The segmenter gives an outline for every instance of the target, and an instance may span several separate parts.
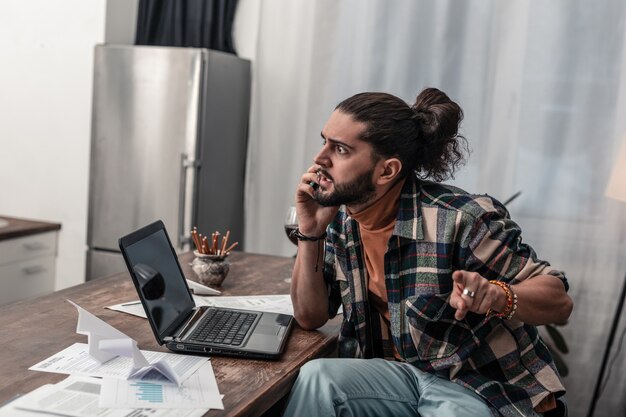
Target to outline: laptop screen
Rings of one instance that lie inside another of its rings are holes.
[[[144,236],[137,241],[125,247],[125,251],[128,264],[133,273],[138,291],[145,304],[146,312],[161,340],[166,336],[170,336],[168,330],[173,331],[172,327],[177,327],[195,306],[173,250],[164,229],[160,227],[153,232]]]

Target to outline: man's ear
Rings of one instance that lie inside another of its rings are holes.
[[[383,185],[392,182],[396,181],[399,176],[400,172],[402,168],[402,163],[399,159],[395,158],[391,158],[379,161],[379,166],[377,167],[377,171],[378,175],[375,182],[379,185]]]

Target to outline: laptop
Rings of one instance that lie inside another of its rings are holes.
[[[175,352],[195,354],[222,355],[266,359],[278,359],[283,351],[294,322],[293,315],[202,306],[196,306],[163,222],[159,220],[119,239],[120,248],[153,332],[158,343]]]

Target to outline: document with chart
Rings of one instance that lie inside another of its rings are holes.
[[[113,378],[103,378],[99,406],[103,408],[169,408],[186,409],[207,408],[224,410],[223,405],[211,363],[209,360],[199,369],[179,386],[169,383],[159,383]]]
[[[119,408],[103,408],[98,406],[102,382],[100,378],[71,376],[56,384],[44,385],[8,404],[0,409],[0,417],[40,417],[46,415],[59,415],[73,417],[202,417],[209,409],[174,409],[167,410]]]

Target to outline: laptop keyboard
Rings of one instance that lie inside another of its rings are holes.
[[[195,329],[190,338],[193,341],[224,344],[237,346],[242,344],[243,341],[258,314],[236,311],[211,309],[206,314],[201,324]]]

